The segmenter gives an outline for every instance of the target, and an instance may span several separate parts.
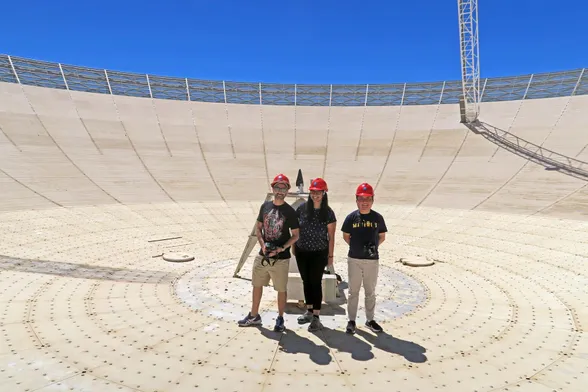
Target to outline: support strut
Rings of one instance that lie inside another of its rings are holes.
[[[461,63],[462,85],[463,95],[460,104],[462,112],[462,122],[467,123],[471,123],[477,120],[480,112],[479,104],[480,98],[480,76],[479,53],[478,14],[478,7],[477,0],[458,0],[460,41]]]

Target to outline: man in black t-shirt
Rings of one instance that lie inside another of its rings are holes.
[[[379,269],[379,246],[384,242],[387,229],[383,216],[371,209],[374,199],[373,187],[366,183],[361,183],[357,189],[356,194],[356,201],[358,208],[347,216],[342,226],[343,238],[349,246],[348,257],[348,270],[349,288],[347,333],[355,333],[359,291],[363,281],[365,296],[366,326],[375,332],[381,332],[382,328],[374,319],[376,300],[375,288],[376,288]]]
[[[291,255],[290,248],[299,238],[299,223],[295,210],[284,200],[290,187],[289,179],[284,174],[279,174],[271,184],[274,194],[274,200],[265,202],[261,205],[257,219],[256,235],[261,248],[254,261],[252,275],[253,296],[251,311],[246,317],[237,323],[241,326],[261,325],[261,317],[258,312],[264,286],[268,284],[271,277],[274,288],[278,293],[278,315],[274,329],[274,331],[282,332],[285,328],[283,316],[287,299],[287,288],[289,265]]]

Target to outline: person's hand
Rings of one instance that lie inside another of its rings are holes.
[[[277,249],[273,251],[269,254],[269,257],[271,257],[280,253],[284,251],[285,250],[281,247],[277,247],[279,248],[275,248]]]

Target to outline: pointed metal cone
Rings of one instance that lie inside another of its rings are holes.
[[[304,184],[303,179],[302,173],[300,168],[298,171],[298,172],[296,180],[296,185],[297,187]]]
[[[298,189],[298,193],[304,193],[304,183],[302,173],[300,168],[298,171],[298,172],[296,180],[296,185]]]

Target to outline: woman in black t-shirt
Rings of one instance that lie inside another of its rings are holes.
[[[322,300],[322,279],[325,267],[333,264],[334,237],[336,226],[336,218],[333,210],[329,207],[327,194],[328,188],[326,182],[320,178],[312,180],[309,188],[310,194],[308,200],[299,206],[297,211],[300,229],[299,239],[293,247],[303,283],[307,312],[298,318],[299,325],[310,322],[308,330],[313,331],[321,329],[322,325],[319,318]]]

